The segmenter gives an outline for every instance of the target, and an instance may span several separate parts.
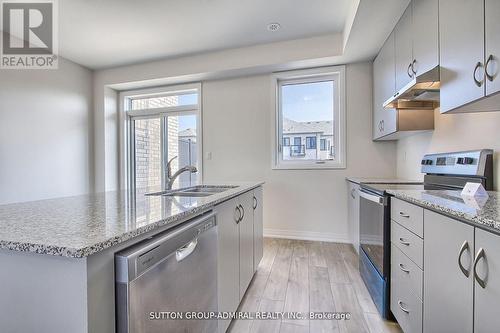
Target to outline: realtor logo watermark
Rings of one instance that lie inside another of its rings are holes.
[[[57,69],[58,63],[58,53],[57,4],[56,0],[33,0],[29,2],[21,0],[0,0],[0,18],[1,16],[2,37],[0,57],[0,68],[7,69]]]

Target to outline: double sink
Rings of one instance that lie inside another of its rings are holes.
[[[205,197],[220,193],[230,189],[236,188],[238,186],[223,186],[201,185],[189,187],[172,190],[168,190],[160,192],[146,194],[146,196],[162,196],[183,197]]]

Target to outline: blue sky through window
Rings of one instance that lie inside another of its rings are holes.
[[[315,121],[333,121],[333,81],[325,81],[319,82],[286,85],[282,86],[282,109],[284,117],[298,122]]]
[[[197,129],[196,128],[196,116],[192,115],[188,115],[184,116],[180,116],[179,119],[179,131],[185,130],[189,128]],[[179,105],[184,105],[197,104],[198,94],[195,93],[191,94],[179,95]]]

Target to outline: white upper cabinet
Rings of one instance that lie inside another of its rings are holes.
[[[412,0],[412,25],[413,51],[412,70],[415,75],[419,75],[429,71],[439,65],[439,25],[438,16],[439,4],[438,0]]]
[[[500,91],[500,0],[485,0],[485,33],[486,65],[487,63],[486,72],[486,95],[490,95]]]
[[[373,89],[373,101],[374,105],[373,114],[373,138],[374,140],[396,131],[396,110],[392,109],[386,109],[383,107],[383,103],[396,92],[395,69],[395,54],[394,33],[392,33],[385,42],[374,62],[373,73],[373,80],[374,84]]]
[[[440,69],[441,82],[440,95],[441,113],[447,112],[483,97],[485,93],[484,56],[484,0],[439,0],[439,19]]]
[[[412,47],[412,5],[410,4],[407,8],[397,24],[394,31],[395,37],[395,51],[396,85],[396,91],[398,91],[409,83],[412,79],[414,74],[412,71],[413,54]],[[387,99],[392,95],[387,95]]]

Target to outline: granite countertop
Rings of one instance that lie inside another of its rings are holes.
[[[423,207],[463,221],[490,231],[495,233],[500,234],[500,192],[488,192],[489,198],[472,198],[462,197],[460,191],[442,190],[400,190],[387,188],[386,191],[397,198]]]
[[[380,178],[358,177],[346,177],[346,180],[357,184],[365,183],[366,184],[421,184],[424,183],[420,180],[399,179],[395,178]]]
[[[0,249],[77,258],[86,257],[143,234],[171,224],[173,226],[185,219],[207,210],[215,205],[264,184],[260,182],[226,184],[237,187],[205,197],[144,196],[145,193],[157,192],[159,189],[147,189],[134,193],[127,191],[117,191],[5,205],[0,205]]]

